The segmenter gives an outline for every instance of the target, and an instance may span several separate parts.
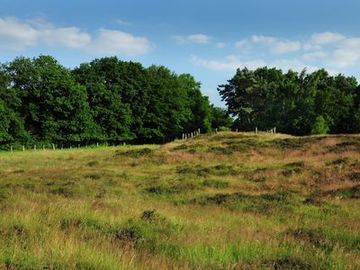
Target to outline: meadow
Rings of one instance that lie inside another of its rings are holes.
[[[360,135],[338,135],[297,137],[280,134],[220,132],[160,145],[102,147],[56,150],[32,150],[0,153],[0,269],[360,269]]]

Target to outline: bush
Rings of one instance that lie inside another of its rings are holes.
[[[181,228],[176,224],[174,224],[165,217],[158,213],[154,210],[145,210],[139,218],[130,219],[119,228],[115,229],[113,232],[113,238],[117,241],[123,246],[129,248],[143,248],[154,254],[158,252],[162,249],[162,247],[167,245],[170,237]]]
[[[328,133],[330,129],[327,122],[323,116],[318,116],[315,121],[312,128],[311,133],[312,134],[326,134]]]

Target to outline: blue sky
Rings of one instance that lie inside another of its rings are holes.
[[[255,68],[266,65],[285,69],[301,70],[305,68],[311,71],[324,67],[332,73],[343,73],[360,78],[360,0],[251,0],[246,1],[242,0],[191,0],[132,0],[122,1],[108,0],[96,1],[86,0],[61,1],[55,0],[39,1],[0,0],[0,62],[6,62],[20,55],[32,57],[41,54],[52,54],[65,66],[72,67],[99,57],[115,55],[122,59],[138,61],[147,66],[154,64],[164,65],[178,73],[191,73],[202,85],[202,90],[215,105],[223,106],[216,89],[218,85],[224,83],[233,76],[237,67]]]

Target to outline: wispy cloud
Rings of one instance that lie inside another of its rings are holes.
[[[42,20],[22,21],[13,17],[8,17],[4,18],[0,18],[0,49],[22,51],[29,47],[40,46],[47,46],[81,50],[85,52],[97,54],[114,54],[137,55],[145,54],[149,52],[153,46],[149,40],[145,37],[139,37],[129,33],[116,30],[103,29],[99,29],[96,35],[92,35],[75,26],[67,27],[57,27],[48,22]]]
[[[121,19],[117,19],[119,20],[116,20],[116,23],[121,26],[130,26],[133,24],[129,22],[129,21]]]
[[[242,68],[246,67],[251,68],[255,68],[266,65],[266,62],[260,59],[258,59],[247,61],[241,61],[240,57],[239,57],[235,55],[229,55],[221,59],[207,59],[201,58],[197,56],[192,56],[191,61],[194,65],[216,71],[232,71],[237,69],[238,68]]]
[[[260,35],[254,35],[249,39],[240,40],[235,43],[235,47],[237,48],[241,48],[248,47],[252,45],[260,45],[264,46],[271,52],[277,54],[282,54],[292,52],[300,51],[302,46],[300,41],[292,41],[285,39],[281,39],[276,37]]]
[[[317,33],[313,34],[310,40],[310,42],[318,45],[321,45],[335,43],[340,41],[346,39],[346,37],[339,33],[328,32],[324,32],[322,33]]]
[[[316,61],[321,60],[328,56],[329,55],[325,52],[320,50],[319,51],[309,52],[302,55],[302,59],[306,61]]]
[[[300,72],[305,68],[311,72],[319,69],[319,67],[315,65],[308,65],[302,61],[296,58],[292,59],[280,59],[269,61],[262,59],[242,60],[240,56],[234,55],[229,55],[221,59],[206,59],[196,56],[192,56],[191,61],[193,65],[205,68],[210,70],[217,71],[228,71],[232,72],[239,68],[245,68],[254,69],[265,66],[272,67],[276,67],[286,71],[291,69],[292,70]],[[331,70],[329,72],[337,73]]]
[[[181,35],[177,35],[173,36],[173,39],[180,43],[195,43],[202,44],[209,43],[211,39],[211,37],[207,35],[203,34],[193,34],[191,35],[186,35],[188,36]]]
[[[360,63],[360,37],[349,37],[340,33],[334,32],[323,32],[309,35],[307,38],[296,40],[286,39],[281,37],[261,35],[253,35],[247,38],[241,39],[233,43],[235,48],[234,55],[237,55],[237,60],[231,59],[227,56],[220,60],[213,59],[207,60],[197,58],[193,58],[192,63],[201,66],[216,70],[233,69],[234,65],[240,67],[255,63],[264,63],[268,65],[273,65],[282,68],[291,68],[298,70],[306,67],[311,70],[317,67],[324,67],[331,71],[345,69],[353,67]],[[268,60],[259,60],[259,56]],[[244,58],[249,60],[245,61],[238,60]]]

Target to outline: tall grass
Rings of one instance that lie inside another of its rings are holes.
[[[7,153],[0,152],[0,269],[360,269],[360,206],[359,193],[360,155],[357,146],[360,141],[360,136],[327,136],[298,138],[280,134],[223,132],[216,134],[199,136],[191,140],[179,141],[160,146],[156,145],[105,147],[83,149],[43,150]]]

